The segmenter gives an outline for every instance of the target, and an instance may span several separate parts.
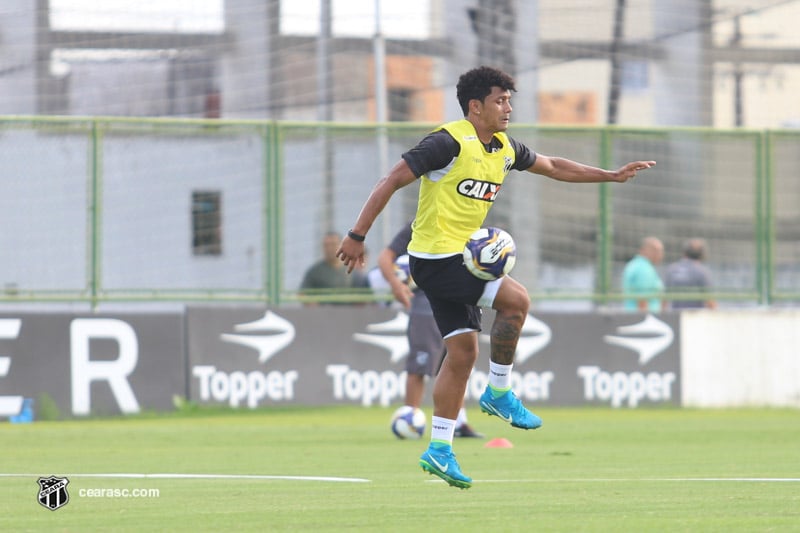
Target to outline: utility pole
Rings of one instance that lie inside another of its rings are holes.
[[[621,78],[622,68],[619,56],[619,51],[623,38],[625,6],[625,0],[617,0],[615,10],[613,30],[613,38],[611,43],[610,56],[610,61],[611,73],[609,85],[609,90],[607,106],[607,124],[616,124],[618,121],[619,103],[621,92]]]
[[[743,87],[744,71],[741,60],[739,59],[740,55],[736,54],[737,58],[733,65],[734,97],[734,114],[736,127],[742,127],[744,122],[743,117]],[[743,38],[741,27],[741,16],[737,14],[734,18],[734,32],[729,42],[731,50],[741,50]]]
[[[479,0],[478,7],[468,9],[468,14],[471,20],[472,28],[478,39],[478,56],[480,64],[493,65],[503,70],[512,76],[516,74],[516,64],[514,40],[517,29],[517,21],[515,5],[513,0]]]
[[[378,124],[377,135],[378,171],[380,176],[388,170],[388,136],[386,125],[388,121],[387,112],[386,52],[384,37],[382,33],[381,8],[381,0],[375,0],[375,26],[374,49],[375,88],[376,120]],[[382,219],[382,238],[384,243],[389,243],[391,239],[393,226],[391,202],[384,209],[384,215]]]
[[[319,130],[321,146],[324,195],[322,210],[322,229],[323,233],[335,227],[334,218],[335,207],[334,198],[333,154],[330,136],[330,123],[333,119],[332,76],[330,44],[332,33],[331,0],[320,0],[320,29],[317,41],[317,92],[318,120],[323,123]]]

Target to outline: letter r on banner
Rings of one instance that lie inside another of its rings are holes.
[[[91,395],[90,388],[93,381],[107,380],[114,397],[123,413],[138,413],[140,408],[127,377],[135,370],[138,360],[138,340],[132,327],[125,322],[115,319],[75,319],[70,324],[71,362],[71,394],[73,415],[89,415],[91,407]],[[112,361],[91,361],[90,356],[90,340],[99,338],[115,340],[119,347],[119,357]]]

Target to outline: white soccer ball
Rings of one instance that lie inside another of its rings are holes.
[[[408,254],[404,254],[397,257],[394,263],[394,272],[396,276],[401,282],[405,283],[409,283],[411,278],[410,271],[409,258]]]
[[[513,239],[510,234],[499,228],[489,227],[479,229],[471,235],[464,248],[463,253],[464,264],[473,275],[484,280],[495,280],[509,273],[514,267],[516,259],[516,247]]]
[[[391,420],[391,428],[394,435],[401,439],[418,439],[424,434],[426,423],[426,417],[424,413],[421,409],[408,406],[402,406],[393,413]]]
[[[417,288],[416,284],[413,279],[410,272],[410,258],[408,254],[405,254],[398,257],[395,261],[394,266],[395,274],[399,280],[409,286],[412,291]]]

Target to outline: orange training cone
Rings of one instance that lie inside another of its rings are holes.
[[[513,444],[509,440],[505,438],[495,438],[488,441],[484,446],[486,448],[512,448]]]

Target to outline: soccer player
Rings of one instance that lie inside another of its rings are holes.
[[[373,188],[354,224],[340,244],[337,254],[350,271],[363,263],[364,240],[373,223],[396,191],[421,179],[412,239],[408,247],[412,277],[429,298],[439,330],[444,339],[447,355],[434,383],[430,446],[420,457],[419,466],[455,487],[470,488],[473,480],[462,472],[452,449],[455,423],[471,371],[478,356],[478,336],[482,306],[496,310],[496,318],[491,329],[489,382],[479,401],[481,410],[522,429],[536,429],[542,425],[541,419],[524,407],[511,389],[511,374],[517,342],[530,305],[530,298],[525,287],[508,275],[493,281],[480,280],[467,270],[462,261],[462,250],[470,235],[480,228],[509,170],[524,170],[557,180],[576,183],[625,182],[636,176],[637,172],[655,166],[655,161],[634,161],[612,171],[590,166],[563,158],[537,154],[506,134],[512,109],[511,94],[515,89],[514,80],[502,71],[484,65],[461,75],[455,91],[465,118],[441,126],[421,140],[418,145],[407,152]]]
[[[405,405],[420,408],[424,392],[426,376],[434,376],[434,368],[439,368],[445,355],[444,344],[434,318],[430,304],[424,293],[413,282],[409,283],[399,279],[395,272],[396,259],[407,254],[407,248],[412,236],[411,222],[408,222],[393,238],[387,247],[382,250],[378,257],[378,268],[397,301],[409,312],[409,322],[407,332],[409,351],[405,368],[406,372]],[[476,431],[469,425],[466,411],[462,404],[455,423],[455,436],[466,438],[483,438],[482,434]]]

